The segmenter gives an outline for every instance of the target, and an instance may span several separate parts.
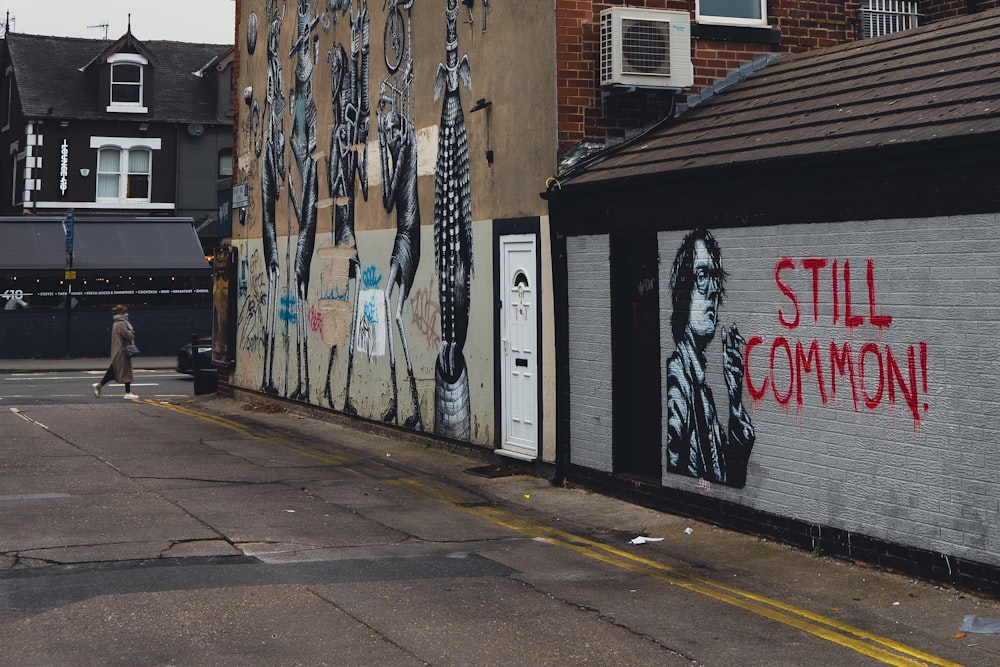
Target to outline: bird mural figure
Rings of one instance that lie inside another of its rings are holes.
[[[310,392],[309,374],[307,293],[316,235],[318,190],[317,161],[313,156],[317,148],[317,110],[313,95],[313,75],[316,58],[316,41],[312,33],[319,20],[313,16],[308,0],[298,0],[297,37],[289,52],[289,58],[296,57],[294,96],[290,107],[293,114],[290,145],[299,176],[301,196],[297,197],[294,187],[288,188],[292,206],[299,228],[294,261],[294,274],[296,305],[296,356],[297,384],[288,397],[295,400],[308,400]],[[289,183],[293,176],[289,173]]]
[[[396,211],[396,231],[385,293],[386,314],[391,312],[390,303],[392,292],[397,291],[396,309],[394,317],[399,333],[407,370],[414,413],[403,422],[406,427],[424,429],[415,377],[403,324],[403,306],[409,296],[418,266],[420,253],[420,215],[417,190],[418,181],[416,135],[413,124],[401,113],[394,108],[379,114],[379,137],[383,203],[386,212]],[[383,422],[398,421],[398,391],[393,337],[391,329],[388,333],[392,395],[390,406],[383,416]]]
[[[353,280],[355,284],[352,315],[348,346],[348,363],[343,412],[357,415],[357,410],[351,401],[350,394],[355,348],[355,323],[357,319],[360,296],[361,264],[355,237],[355,192],[359,184],[365,202],[368,197],[367,152],[370,112],[368,89],[369,78],[370,24],[367,0],[360,1],[357,14],[350,19],[352,36],[350,59],[343,45],[338,44],[328,52],[332,78],[331,89],[335,126],[332,133],[328,167],[328,186],[330,196],[333,200],[333,238],[335,246],[347,247],[353,252],[349,260],[348,281]],[[335,407],[331,381],[337,348],[331,350],[324,393],[331,407]]]
[[[263,339],[264,343],[264,360],[261,387],[265,393],[278,394],[273,373],[279,305],[278,288],[280,268],[276,229],[276,208],[285,171],[284,126],[285,100],[283,95],[282,62],[279,47],[280,33],[284,15],[274,7],[268,11],[269,34],[267,44],[268,74],[264,105],[265,126],[259,141],[255,145],[255,153],[258,160],[263,155],[261,179],[262,225],[262,240],[267,272],[267,283]]]
[[[469,326],[473,249],[469,155],[466,128],[460,93],[460,83],[471,89],[471,73],[467,54],[459,60],[457,24],[458,0],[448,0],[446,7],[446,60],[438,66],[434,90],[435,102],[443,95],[436,165],[434,216],[435,257],[439,287],[442,341],[435,368],[435,434],[466,441],[471,433],[471,409],[468,374],[464,351]]]

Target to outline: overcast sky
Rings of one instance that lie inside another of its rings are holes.
[[[133,36],[141,40],[171,40],[203,43],[232,44],[234,38],[235,0],[0,0],[0,23],[5,22],[9,12],[13,32],[104,39],[106,30],[102,24],[107,23],[107,39],[116,39],[126,32],[130,12]]]

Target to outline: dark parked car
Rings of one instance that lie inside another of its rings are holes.
[[[205,370],[213,368],[212,361],[212,340],[211,336],[203,336],[198,338],[198,342],[197,346],[199,358],[198,363],[198,368]],[[193,374],[192,355],[192,344],[189,342],[177,351],[177,364],[176,368],[177,372],[188,374]]]

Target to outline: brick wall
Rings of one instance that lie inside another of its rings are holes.
[[[1000,8],[1000,0],[922,0],[919,4],[919,10],[922,14],[921,23],[929,23],[948,18],[952,18],[977,12]]]
[[[556,0],[557,48],[558,146],[561,152],[582,140],[603,141],[624,138],[670,114],[673,102],[673,93],[653,90],[611,91],[602,97],[598,75],[601,10],[615,6],[640,7],[690,12],[694,26],[695,0],[651,0],[623,2],[601,2],[593,0]],[[852,41],[859,39],[861,0],[826,1],[814,0],[773,0],[768,2],[769,24],[780,36],[779,43],[766,43],[767,29],[732,31],[724,38],[695,38],[692,42],[692,62],[695,74],[693,92],[709,86],[754,60],[755,56],[778,53],[795,53]],[[970,13],[970,6],[980,11],[1000,7],[1000,0],[935,0],[921,3],[922,24]]]
[[[603,472],[612,472],[612,379],[609,237],[602,235],[567,238],[568,330],[568,345],[570,382],[570,417],[571,463]]]
[[[661,91],[614,92],[602,98],[598,76],[601,11],[610,7],[621,6],[687,11],[694,17],[694,0],[652,0],[611,3],[591,0],[556,0],[558,97],[558,149],[563,150],[580,141],[621,138],[668,115],[673,105],[673,93]],[[857,9],[861,0],[849,0],[845,2],[787,1],[771,3],[769,21],[781,34],[781,44],[733,40],[719,41],[695,39],[692,44],[695,83],[694,90],[707,86],[753,60],[755,55],[782,52],[794,52],[831,45],[855,38],[857,30]]]
[[[736,325],[750,343],[743,401],[750,409],[756,436],[745,489],[707,486],[692,478],[666,472],[663,485],[733,502],[775,516],[994,565],[1000,564],[1000,479],[994,447],[1000,404],[993,333],[1000,308],[1000,295],[993,287],[1000,278],[1000,214],[974,216],[724,229],[714,231],[728,276],[719,322]],[[721,348],[718,335],[707,350],[708,376],[721,415],[727,414]],[[672,257],[684,232],[661,232],[659,239],[661,257]],[[664,359],[673,351],[668,312],[661,312]],[[840,354],[847,344],[853,363],[838,371],[831,359],[831,343]],[[661,263],[661,285],[668,284],[670,262]],[[818,363],[805,357],[813,343],[817,341]],[[850,298],[845,285],[846,262],[850,262]]]

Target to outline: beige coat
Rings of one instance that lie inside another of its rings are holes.
[[[111,366],[117,383],[131,383],[133,379],[133,372],[131,358],[126,355],[124,349],[126,344],[134,341],[134,332],[128,321],[127,313],[123,315],[115,315],[111,337]]]

